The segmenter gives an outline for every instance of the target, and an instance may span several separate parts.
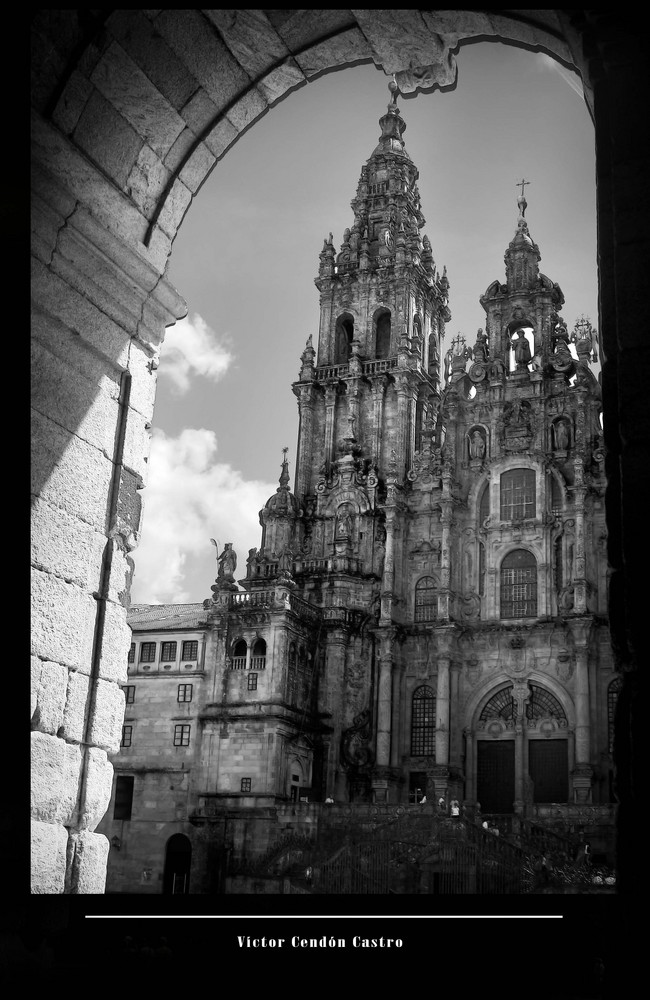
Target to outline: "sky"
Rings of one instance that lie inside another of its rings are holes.
[[[282,100],[240,138],[212,170],[189,209],[172,248],[169,279],[186,301],[189,316],[168,329],[161,351],[141,537],[136,551],[131,603],[196,603],[210,597],[218,553],[230,541],[238,557],[236,578],[245,578],[248,549],[260,546],[259,511],[278,486],[283,448],[287,446],[292,482],[298,429],[297,401],[291,390],[308,336],[318,341],[319,297],[314,283],[324,238],[332,231],[337,251],[353,218],[351,206],[361,171],[381,135],[378,121],[389,103],[388,76],[371,64],[326,74]],[[451,316],[442,351],[460,331],[471,346],[486,317],[478,299],[495,279],[505,281],[504,253],[516,230],[518,183],[525,177],[529,232],[541,251],[540,271],[559,284],[566,299],[562,314],[570,330],[581,315],[598,327],[594,131],[577,77],[549,57],[499,43],[480,42],[459,49],[457,88],[399,97],[406,149],[418,169],[422,209],[437,268],[447,267]]]

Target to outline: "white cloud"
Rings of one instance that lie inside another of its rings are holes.
[[[237,578],[245,577],[245,564],[249,548],[260,545],[261,533],[258,515],[265,502],[276,490],[277,484],[246,480],[229,465],[215,461],[218,447],[216,435],[210,430],[188,428],[174,438],[159,430],[154,431],[149,462],[149,480],[144,492],[143,530],[140,544],[134,553],[136,567],[132,590],[133,603],[195,603],[210,595],[210,587],[216,575],[215,550],[209,538],[218,539],[221,549],[226,541],[231,541],[238,556]]]
[[[199,375],[215,382],[219,381],[226,372],[234,359],[227,335],[218,336],[206,323],[200,315],[194,314],[191,319],[187,317],[168,329],[161,350],[160,377],[170,378],[174,393],[181,395],[187,392],[194,376]]]

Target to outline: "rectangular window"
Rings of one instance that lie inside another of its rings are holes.
[[[129,725],[124,725],[122,729],[121,747],[130,747],[132,744],[132,736],[133,726]]]
[[[193,684],[179,684],[177,694],[177,702],[192,702]]]
[[[176,658],[177,646],[177,642],[173,641],[162,642],[161,649],[161,661],[174,661]]]
[[[126,704],[133,704],[135,700],[135,685],[128,685],[122,687],[123,692],[124,690]]]
[[[156,657],[156,642],[142,642],[140,648],[140,662],[154,662]]]
[[[128,663],[132,663],[135,662],[135,644],[133,641],[130,645],[128,656]]]
[[[189,746],[190,740],[190,732],[191,728],[190,725],[181,724],[175,725],[174,732],[174,737],[173,746]]]
[[[194,660],[198,659],[198,640],[185,640],[182,645],[182,660]]]
[[[535,496],[536,480],[534,470],[522,469],[515,469],[502,474],[500,482],[500,516],[502,521],[519,521],[536,517],[536,500]]]
[[[537,566],[530,566],[507,568],[502,569],[501,596],[501,618],[509,618],[534,617],[537,613]]]
[[[257,690],[258,675],[255,673],[248,673],[248,690],[252,691]]]
[[[134,785],[134,776],[118,776],[116,780],[114,810],[113,819],[118,820],[131,820]]]
[[[241,792],[251,792],[251,778],[241,778]]]

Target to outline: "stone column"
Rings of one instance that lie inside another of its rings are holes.
[[[577,645],[576,650],[576,666],[575,689],[576,716],[575,739],[575,765],[572,773],[574,801],[582,803],[591,802],[592,777],[591,756],[590,699],[589,682],[588,653],[586,645]]]
[[[450,666],[451,660],[449,655],[439,655],[437,659],[436,719],[435,756],[437,768],[441,768],[448,773],[449,759],[449,738],[450,732],[449,728],[450,708]],[[437,794],[441,794],[437,789]]]
[[[314,388],[313,384],[297,386],[295,390],[298,399],[299,417],[299,425],[298,442],[296,458],[296,497],[303,498],[309,491],[312,456],[314,397]]]
[[[381,605],[380,620],[383,624],[390,623],[392,619],[392,610],[394,579],[394,558],[395,536],[397,514],[394,508],[388,508],[386,512],[386,534],[384,564],[382,579]]]
[[[451,612],[450,606],[451,594],[450,590],[451,578],[451,563],[450,532],[452,520],[452,503],[450,493],[450,473],[446,469],[443,473],[443,499],[441,503],[441,547],[440,576],[441,592],[439,598],[438,615],[441,620],[448,620]]]
[[[325,446],[324,451],[326,468],[328,474],[333,460],[334,452],[334,441],[336,401],[338,389],[337,383],[329,383],[325,386]]]
[[[466,728],[463,733],[465,740],[465,799],[472,804],[476,801],[475,751],[475,737],[474,733],[470,728]]]
[[[586,490],[584,483],[584,472],[582,459],[578,458],[574,461],[575,477],[574,496],[575,530],[574,572],[572,583],[574,588],[574,599],[573,612],[584,615],[587,609],[587,592],[585,542],[585,527],[584,523],[585,509],[584,505]]]
[[[407,375],[401,374],[396,377],[397,389],[397,413],[395,446],[396,456],[396,475],[399,482],[403,480],[406,471],[408,430],[408,410],[409,400]]]
[[[524,732],[525,722],[525,711],[526,703],[530,696],[527,681],[523,680],[514,680],[513,685],[513,697],[515,701],[517,714],[515,724],[515,766],[514,789],[514,810],[517,815],[523,815],[525,806],[525,791],[526,777],[528,773]]]
[[[392,695],[394,660],[394,648],[395,632],[393,627],[379,630],[378,639],[380,648],[378,656],[378,669],[375,759],[375,767],[373,771],[372,786],[375,802],[389,801],[391,788],[394,784],[395,774],[391,767],[391,753]]]
[[[387,377],[384,375],[373,381],[372,389],[373,409],[373,428],[372,451],[372,458],[373,464],[379,467],[381,456],[381,442],[383,418],[384,399],[387,382]]]

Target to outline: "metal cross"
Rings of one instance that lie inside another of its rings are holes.
[[[528,183],[531,183],[524,179],[522,179],[522,181],[515,183],[518,188],[521,184],[521,197],[524,197],[524,186],[530,184]]]

